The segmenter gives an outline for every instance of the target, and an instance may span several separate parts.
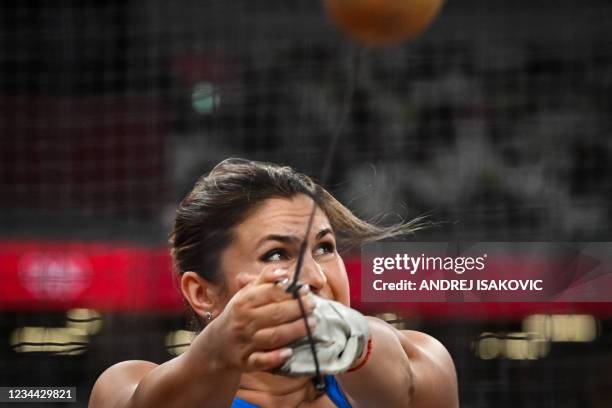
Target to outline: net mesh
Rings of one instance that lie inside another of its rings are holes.
[[[333,162],[329,189],[364,218],[387,213],[390,220],[427,214],[443,226],[420,233],[417,239],[536,240],[609,240],[611,227],[612,177],[612,105],[612,6],[606,2],[537,1],[517,3],[473,0],[449,3],[430,29],[418,39],[398,47],[363,49],[348,40],[329,23],[318,1],[245,1],[64,1],[20,0],[0,3],[0,205],[1,239],[104,241],[164,245],[177,203],[199,176],[225,157],[236,156],[285,163],[319,177],[331,137],[348,105],[350,109]],[[518,331],[519,320],[499,317],[479,321],[468,315],[458,318],[409,320],[408,325],[436,336],[449,348],[457,364],[462,407],[538,407],[611,406],[610,385],[601,375],[611,368],[609,321],[602,320],[598,340],[587,344],[556,344],[542,360],[479,359],[471,342],[481,331]],[[181,314],[103,313],[104,329],[92,339],[87,352],[76,356],[18,353],[8,346],[9,335],[17,327],[65,325],[65,311],[32,312],[3,310],[0,320],[5,346],[0,346],[0,385],[47,383],[58,378],[81,389],[78,405],[86,406],[88,392],[99,373],[114,362],[130,358],[164,361],[171,356],[164,347],[168,333],[185,327]]]

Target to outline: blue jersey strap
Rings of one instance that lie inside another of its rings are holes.
[[[326,392],[330,400],[339,408],[352,408],[350,404],[344,395],[338,383],[334,376],[324,376],[326,387],[327,387]],[[241,399],[236,397],[233,401],[231,408],[260,408],[253,404],[247,402]]]
[[[327,389],[326,392],[330,400],[339,408],[352,408],[341,389],[337,381],[334,376],[325,376],[325,381]]]
[[[259,407],[253,404],[247,402],[237,397],[235,398],[234,398],[231,408],[259,408]]]

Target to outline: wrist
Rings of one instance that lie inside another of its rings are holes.
[[[172,404],[172,406],[212,406],[229,406],[239,387],[241,375],[240,370],[232,369],[221,356],[222,346],[222,340],[215,341],[213,327],[208,327],[198,334],[188,349],[174,360],[179,374],[174,377],[181,386],[176,388],[183,390],[175,397],[182,403]]]
[[[240,375],[240,369],[232,364],[231,360],[228,355],[229,350],[226,343],[224,343],[222,334],[217,332],[218,320],[212,320],[203,331],[198,334],[185,354],[189,354],[189,360],[196,362],[201,366],[205,366],[207,370],[216,373],[225,373],[229,374],[233,373]]]

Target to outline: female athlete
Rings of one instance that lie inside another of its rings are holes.
[[[455,369],[449,353],[439,342],[426,334],[414,331],[399,331],[379,319],[363,316],[350,308],[348,277],[338,249],[411,232],[411,224],[382,227],[364,221],[355,216],[329,193],[306,176],[288,167],[240,159],[226,159],[200,180],[179,206],[171,238],[172,254],[184,298],[203,328],[183,354],[160,365],[145,361],[125,361],[108,368],[98,379],[91,392],[90,408],[175,407],[239,407],[290,408],[375,407],[458,408],[458,395]],[[298,267],[300,288],[292,293],[286,289]],[[323,386],[313,381],[320,372],[324,381]],[[316,348],[309,347],[316,340]]]

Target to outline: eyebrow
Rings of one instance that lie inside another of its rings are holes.
[[[264,242],[269,241],[276,241],[288,244],[300,243],[301,239],[294,235],[269,234],[261,239],[257,244],[256,248],[260,247]],[[329,228],[324,228],[317,233],[315,240],[318,240],[329,234],[333,235],[333,231]]]

